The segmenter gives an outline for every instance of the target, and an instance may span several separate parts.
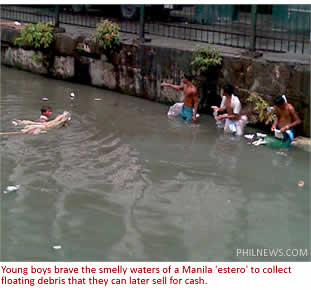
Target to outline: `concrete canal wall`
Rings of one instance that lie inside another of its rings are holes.
[[[14,45],[14,39],[19,36],[18,28],[7,25],[1,25],[1,62],[6,65],[60,79],[83,83],[95,86],[119,91],[127,94],[165,103],[172,103],[178,101],[181,93],[169,88],[160,87],[162,81],[179,84],[184,73],[191,69],[192,51],[197,43],[191,43],[187,46],[179,45],[170,47],[168,43],[159,45],[154,41],[147,43],[140,43],[134,38],[122,41],[121,51],[107,57],[93,44],[88,41],[89,35],[80,33],[57,33],[55,44],[49,51],[40,51],[25,47],[18,47]],[[221,70],[216,74],[200,78],[202,86],[200,90],[201,96],[206,95],[206,91],[216,87],[216,92],[225,83],[231,83],[235,88],[235,94],[239,96],[245,108],[246,98],[252,91],[269,98],[279,94],[285,94],[290,102],[293,103],[304,123],[298,130],[300,135],[310,136],[310,60],[306,59],[297,61],[282,54],[265,53],[257,58],[244,54],[245,50],[238,50],[222,47],[217,47],[223,57],[223,64]]]

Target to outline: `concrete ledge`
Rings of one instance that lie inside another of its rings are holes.
[[[301,149],[308,152],[311,152],[311,139],[309,138],[298,136],[300,137],[295,138],[293,142],[292,141],[291,146]]]
[[[14,40],[20,36],[20,34],[19,30],[25,26],[19,26],[15,24],[12,22],[2,22],[0,23],[1,33],[1,42],[6,42],[12,44],[14,44]]]

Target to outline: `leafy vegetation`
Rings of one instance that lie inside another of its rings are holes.
[[[91,39],[95,40],[99,45],[101,47],[105,50],[110,52],[115,49],[120,45],[120,31],[119,33],[120,28],[118,24],[112,22],[107,19],[106,19],[97,24],[97,26],[96,33],[91,36]]]
[[[268,102],[263,99],[262,97],[255,93],[253,93],[247,98],[247,102],[253,105],[254,107],[254,112],[259,115],[258,116],[259,121],[262,122],[266,121],[266,123],[272,122],[275,118],[276,116],[273,110],[268,110],[270,106]]]
[[[20,37],[15,40],[15,44],[21,44],[28,45],[35,48],[48,48],[54,42],[55,36],[55,30],[54,26],[50,23],[38,22],[37,24],[33,24],[31,23],[26,25],[20,32]]]
[[[33,59],[35,63],[39,65],[41,62],[42,64],[42,60],[40,56],[36,54],[35,53],[32,57],[32,59]]]
[[[191,63],[192,66],[197,72],[202,73],[208,73],[210,67],[216,67],[221,65],[222,63],[222,58],[218,50],[211,48],[209,44],[205,46],[197,45],[194,50],[193,53],[193,60]]]

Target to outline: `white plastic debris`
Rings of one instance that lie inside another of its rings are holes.
[[[256,133],[257,137],[262,138],[266,137],[267,135],[268,134],[264,134],[262,133],[258,132]]]
[[[93,100],[98,101],[103,100],[100,98],[96,98]]]
[[[48,97],[42,97],[41,100],[44,101],[48,101]]]
[[[176,103],[170,107],[168,112],[167,115],[170,116],[178,116],[182,108],[183,104],[184,103]]]
[[[20,23],[16,21],[15,20],[14,24],[19,26],[20,25],[22,24]]]
[[[19,124],[17,122],[13,120],[12,123],[15,127],[16,126]]]
[[[72,99],[75,98],[75,94],[76,93],[72,92],[71,91],[70,96]]]
[[[297,185],[299,185],[297,186],[302,188],[304,185],[304,181],[303,180],[299,180]]]
[[[244,139],[245,138],[249,140],[252,140],[254,138],[255,134],[248,134],[244,135]]]
[[[284,138],[283,133],[280,132],[280,130],[276,129],[275,128],[274,133],[275,137],[279,139],[283,139]]]
[[[271,113],[273,111],[274,107],[273,106],[269,106],[266,108],[267,112]]]
[[[279,155],[287,157],[288,156],[285,152],[279,151],[281,152],[276,152],[277,155]]]
[[[16,191],[20,188],[20,185],[10,185],[12,186],[7,186],[5,190],[4,189],[3,194],[5,194]]]
[[[62,248],[62,246],[60,245],[55,245],[54,244],[53,249],[58,250]]]
[[[263,145],[267,143],[262,139],[260,139],[258,140],[253,142],[252,144],[255,146]]]
[[[91,52],[90,48],[89,47],[85,42],[83,45],[83,50],[89,53]]]

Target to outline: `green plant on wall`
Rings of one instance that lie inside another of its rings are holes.
[[[107,19],[106,19],[97,24],[96,34],[95,32],[91,37],[91,39],[92,39],[98,43],[100,47],[104,49],[107,52],[111,52],[115,49],[120,45],[120,31],[119,33],[120,28],[118,24],[112,22]]]
[[[76,47],[75,49],[78,53],[83,54],[85,53],[85,51],[83,47],[83,44],[81,43],[79,43]]]
[[[55,30],[54,26],[50,23],[38,22],[37,24],[33,24],[31,23],[26,25],[20,32],[20,37],[15,40],[15,44],[21,44],[28,45],[35,48],[48,48],[53,42],[55,38]]]
[[[258,116],[259,121],[262,122],[266,121],[266,123],[272,122],[275,118],[276,116],[272,109],[272,111],[267,111],[268,107],[270,107],[269,103],[265,101],[262,97],[255,93],[251,93],[251,95],[246,99],[248,103],[252,104],[254,107],[254,112],[259,115]]]
[[[36,54],[35,53],[32,57],[32,58],[37,65],[41,64],[42,62],[42,60],[40,56]]]
[[[207,73],[211,67],[215,67],[213,68],[219,67],[222,63],[222,58],[219,52],[219,51],[214,48],[211,48],[209,44],[205,46],[197,45],[194,50],[192,55],[193,59],[191,63],[192,66],[195,71],[202,74]]]

